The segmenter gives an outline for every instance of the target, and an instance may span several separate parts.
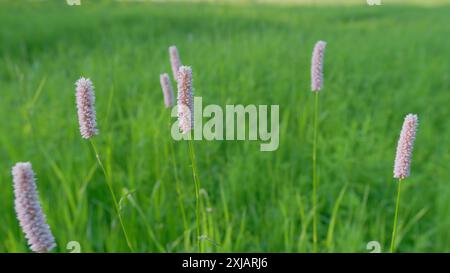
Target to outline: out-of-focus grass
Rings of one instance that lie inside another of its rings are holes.
[[[239,4],[257,4],[261,3],[265,4],[298,5],[315,5],[319,6],[328,5],[336,6],[347,5],[366,5],[374,3],[375,5],[375,0],[121,0],[128,2],[141,2],[145,1],[150,2],[173,3],[199,2],[204,3],[216,3]],[[430,6],[443,5],[450,4],[450,0],[380,0],[381,5],[409,5]]]
[[[1,201],[0,252],[28,251],[14,214],[10,169],[16,161],[31,161],[37,174],[42,203],[58,243],[58,251],[65,252],[66,243],[73,240],[81,243],[82,251],[127,251],[104,180],[87,143],[79,137],[74,102],[74,82],[81,75],[90,77],[96,86],[98,119],[101,134],[96,138],[107,169],[112,173],[116,193],[131,192],[122,201],[122,211],[132,242],[139,251],[194,251],[193,233],[185,241],[175,188],[175,173],[180,176],[190,230],[195,227],[194,212],[195,199],[186,142],[174,142],[177,168],[172,167],[169,151],[168,111],[164,110],[158,74],[170,71],[166,47],[177,44],[184,63],[193,66],[196,93],[207,104],[280,104],[280,148],[275,152],[261,153],[257,142],[195,142],[200,175],[204,190],[201,196],[206,217],[203,222],[208,251],[311,251],[311,94],[309,86],[310,51],[318,39],[326,40],[325,89],[320,95],[321,105],[319,142],[320,250],[365,252],[367,241],[378,240],[386,251],[391,232],[396,185],[391,175],[396,143],[404,116],[410,112],[417,113],[421,121],[414,154],[411,177],[404,183],[399,232],[399,251],[450,251],[450,174],[448,170],[450,130],[448,121],[450,98],[449,55],[450,7],[428,8],[391,6],[323,7],[241,6],[188,4],[115,3],[84,1],[80,7],[70,7],[61,2],[8,2],[0,3],[0,141],[0,197]]]

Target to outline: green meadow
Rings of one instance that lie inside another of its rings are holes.
[[[66,245],[72,241],[78,242],[82,252],[128,252],[127,246],[104,177],[89,143],[80,137],[75,102],[75,81],[82,76],[89,77],[95,85],[97,117],[100,134],[94,138],[120,204],[120,210],[131,242],[136,252],[196,252],[195,192],[187,142],[172,140],[170,110],[164,107],[159,75],[165,71],[172,77],[168,53],[170,44],[178,47],[183,64],[192,66],[195,94],[202,97],[204,104],[280,105],[279,148],[272,152],[260,152],[261,141],[194,141],[198,173],[201,183],[200,198],[202,247],[208,252],[312,252],[312,186],[313,96],[310,85],[311,52],[317,40],[327,41],[324,89],[319,93],[318,170],[318,252],[371,252],[365,248],[370,241],[379,241],[382,252],[388,252],[393,224],[397,183],[393,177],[393,164],[397,142],[404,117],[409,113],[419,114],[419,124],[410,177],[404,181],[399,215],[397,252],[450,252],[450,23],[450,6],[413,6],[384,4],[376,7],[365,4],[336,6],[251,4],[118,2],[81,0],[81,6],[69,6],[63,1],[0,1],[0,117],[0,252],[30,252],[15,215],[11,168],[17,162],[30,161],[36,174],[41,203],[58,245],[54,252],[70,252]]]

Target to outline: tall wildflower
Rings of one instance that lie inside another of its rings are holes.
[[[120,211],[118,202],[113,190],[111,177],[105,168],[99,154],[93,138],[92,137],[98,134],[96,119],[94,87],[90,79],[82,77],[76,82],[76,100],[80,132],[83,139],[88,139],[95,154],[96,159],[105,177],[108,188],[109,189],[117,216],[129,249],[133,252],[133,248],[127,234]]]
[[[95,104],[95,100],[94,87],[90,79],[82,77],[76,82],[76,100],[78,116],[80,131],[82,138],[88,139],[99,133],[97,128],[96,117]]]
[[[178,117],[180,130],[184,133],[188,133],[193,127],[194,121],[193,112],[193,96],[192,75],[192,71],[191,67],[187,66],[181,66],[178,73],[178,80],[177,84],[178,94]]]
[[[183,134],[189,133],[193,129],[194,121],[194,101],[193,96],[192,73],[191,67],[187,66],[181,66],[178,71],[177,82],[178,96],[177,94],[178,116],[179,127]],[[198,252],[203,252],[201,229],[201,225],[200,221],[202,214],[200,207],[200,191],[201,185],[195,158],[195,151],[192,139],[189,139],[188,143],[194,184],[195,188],[196,208],[196,231]]]
[[[313,142],[312,161],[313,171],[312,175],[313,185],[313,191],[312,195],[313,205],[313,252],[317,252],[318,234],[318,223],[317,198],[317,187],[318,182],[317,171],[317,149],[318,123],[319,99],[319,92],[323,87],[323,75],[324,53],[326,45],[326,42],[322,41],[319,41],[315,44],[312,55],[311,68],[311,89],[314,93],[314,97],[313,132]]]
[[[42,210],[39,200],[35,179],[35,175],[32,169],[32,164],[28,162],[26,163],[17,163],[12,169],[15,199],[15,208],[18,220],[27,240],[31,250],[35,252],[47,252],[53,249],[56,245],[55,240],[52,234],[49,226],[46,222],[46,218]]]
[[[169,47],[169,51],[170,61],[174,79],[176,80],[174,81],[178,81],[177,76],[178,78],[178,75],[179,69],[182,65],[177,47],[173,45]]]
[[[313,92],[317,92],[321,90],[323,87],[323,73],[324,55],[326,46],[326,42],[322,41],[318,41],[315,45],[312,56],[311,69],[311,88]]]
[[[393,174],[394,172],[394,178],[398,179],[398,183],[397,196],[393,227],[391,245],[390,249],[391,253],[395,251],[395,244],[397,229],[398,216],[400,203],[401,191],[401,187],[402,181],[410,175],[410,169],[413,147],[416,136],[417,129],[418,125],[418,116],[414,114],[408,114],[404,120],[397,147]]]
[[[164,103],[166,108],[169,108],[173,106],[173,89],[170,80],[169,75],[166,73],[164,73],[160,75],[160,82],[164,98]]]

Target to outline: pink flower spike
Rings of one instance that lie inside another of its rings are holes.
[[[410,175],[410,167],[414,142],[418,125],[418,116],[414,114],[409,114],[405,117],[400,136],[398,142],[396,153],[394,168],[394,178],[400,179],[404,179]]]
[[[173,45],[169,47],[170,62],[171,64],[174,80],[177,81],[179,80],[177,78],[179,69],[182,65],[179,55],[177,47]]]
[[[178,113],[179,126],[182,133],[186,133],[192,130],[194,120],[193,115],[194,111],[193,98],[192,75],[192,71],[191,67],[185,66],[181,66],[179,70],[178,77]]]
[[[33,172],[31,163],[27,162],[28,163],[17,163],[12,169],[13,180],[15,199],[15,209],[19,223],[28,241],[31,250],[35,252],[48,252],[56,246],[55,240],[52,234],[49,226],[46,222],[46,218],[43,212],[39,201],[34,172]]]
[[[322,41],[318,41],[315,45],[312,56],[311,71],[311,88],[313,92],[317,92],[320,91],[323,87],[323,74],[324,54],[326,46],[326,42]]]
[[[170,80],[169,75],[166,73],[160,75],[160,82],[164,98],[164,103],[166,108],[168,108],[172,107],[174,102],[173,96],[173,89]]]
[[[82,138],[88,139],[99,133],[97,127],[96,118],[95,103],[95,99],[94,88],[91,80],[81,77],[76,83],[76,102],[77,106],[80,131]]]

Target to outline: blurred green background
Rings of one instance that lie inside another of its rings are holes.
[[[205,249],[216,252],[311,252],[311,196],[312,94],[310,90],[309,68],[312,48],[317,40],[328,41],[325,62],[325,88],[320,95],[319,170],[319,190],[320,216],[319,235],[321,252],[365,252],[368,241],[379,241],[383,251],[387,251],[394,213],[396,186],[392,173],[396,144],[404,116],[410,112],[419,114],[420,124],[414,152],[411,177],[404,183],[397,250],[403,252],[450,252],[450,175],[448,168],[450,157],[449,91],[450,83],[450,7],[447,1],[433,1],[440,6],[405,5],[384,0],[382,6],[368,6],[363,0],[347,6],[348,1],[332,1],[332,5],[294,5],[259,4],[254,1],[239,3],[180,3],[83,1],[81,6],[69,6],[63,1],[0,1],[0,115],[4,117],[0,124],[0,252],[23,252],[28,250],[14,213],[11,168],[17,161],[31,161],[37,175],[41,201],[58,244],[56,251],[67,252],[66,243],[78,240],[82,252],[128,252],[104,180],[89,145],[79,135],[73,85],[80,76],[91,77],[96,88],[98,124],[101,133],[96,140],[107,169],[112,174],[115,192],[121,199],[121,210],[133,245],[140,252],[174,252],[195,251],[195,199],[187,143],[172,141],[169,129],[169,110],[164,109],[158,74],[170,71],[167,47],[177,44],[183,63],[193,67],[195,94],[203,97],[203,104],[278,104],[280,108],[280,146],[276,152],[259,152],[259,141],[196,141],[195,146],[202,188],[202,231]],[[182,197],[178,196],[175,186],[176,176],[180,179]],[[182,221],[179,202],[185,206],[186,221]],[[175,152],[175,163],[170,156],[171,144]],[[423,5],[432,1],[413,1]]]

